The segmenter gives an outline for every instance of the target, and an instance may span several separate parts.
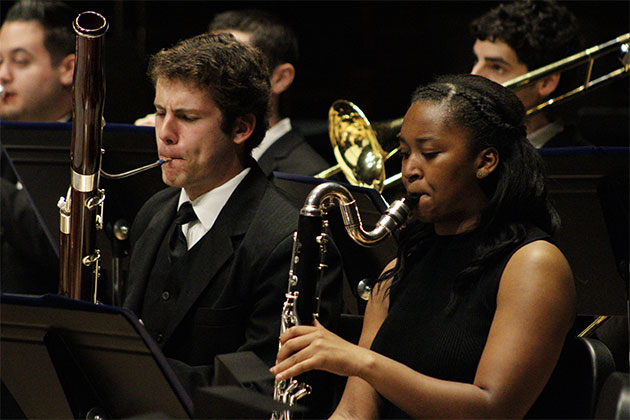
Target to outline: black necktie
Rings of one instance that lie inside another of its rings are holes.
[[[187,243],[186,238],[183,233],[181,227],[184,224],[197,220],[197,217],[190,202],[184,202],[181,206],[177,213],[173,223],[174,224],[172,232],[168,242],[169,248],[169,260],[172,262],[181,257],[187,252]]]

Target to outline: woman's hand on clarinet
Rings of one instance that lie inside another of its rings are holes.
[[[342,376],[358,376],[359,368],[365,364],[365,357],[369,357],[370,351],[346,341],[326,329],[316,320],[314,326],[298,326],[290,328],[280,336],[281,347],[278,353],[277,362],[270,370],[278,380],[289,378],[311,370],[324,370]]]

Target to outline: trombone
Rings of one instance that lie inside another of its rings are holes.
[[[602,44],[597,45],[548,65],[515,78],[503,83],[504,86],[511,89],[520,89],[548,75],[568,70],[587,62],[587,69],[584,84],[570,91],[555,97],[527,110],[527,115],[533,115],[552,105],[556,105],[564,102],[579,94],[583,93],[587,90],[603,86],[607,83],[627,74],[630,67],[630,57],[629,53],[630,43],[630,33],[626,33]],[[592,73],[594,62],[597,58],[604,56],[615,51],[620,51],[621,55],[620,59],[622,66],[596,79],[592,80]]]
[[[331,106],[329,112],[329,133],[335,157],[338,164],[314,176],[326,179],[342,171],[350,184],[377,189],[380,193],[383,189],[385,180],[385,173],[384,162],[398,152],[397,148],[386,154],[377,138],[377,131],[372,126],[361,110],[354,103],[344,100],[337,100]],[[389,123],[390,128],[397,132],[402,124],[402,117]]]
[[[354,185],[373,188],[381,192],[388,186],[397,184],[401,179],[400,173],[389,178],[385,177],[384,162],[398,152],[397,148],[386,153],[378,142],[376,131],[359,108],[349,101],[336,100],[329,110],[329,136],[338,164],[315,175],[316,177],[327,178],[342,171],[349,182]],[[617,79],[627,75],[630,68],[630,33],[626,33],[604,43],[595,46],[505,82],[502,85],[511,89],[520,89],[548,75],[569,70],[586,63],[587,69],[584,83],[579,87],[550,99],[526,111],[527,116],[533,115],[552,105],[557,105],[595,88],[603,86]],[[592,72],[595,59],[619,50],[622,66],[592,81]],[[382,123],[381,130],[388,131],[399,131],[403,118]]]

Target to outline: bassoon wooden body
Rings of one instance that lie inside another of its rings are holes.
[[[97,281],[99,274],[100,251],[95,248],[96,230],[102,228],[102,215],[104,192],[98,188],[101,163],[103,112],[105,99],[104,38],[108,25],[106,19],[98,13],[89,11],[79,14],[73,24],[76,35],[76,52],[73,91],[73,125],[70,154],[71,164],[71,184],[66,197],[61,198],[58,205],[60,209],[60,273],[59,294],[75,299],[96,302]]]

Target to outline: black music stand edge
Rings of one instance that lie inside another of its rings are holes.
[[[133,313],[127,309],[75,300],[56,295],[29,296],[24,295],[0,294],[0,307],[2,312],[0,336],[2,340],[3,360],[2,379],[18,402],[26,397],[19,394],[20,387],[10,387],[29,377],[28,372],[21,373],[25,378],[10,377],[14,373],[6,366],[22,357],[16,350],[29,349],[40,354],[48,353],[50,364],[44,361],[43,366],[31,366],[33,370],[49,369],[48,378],[58,377],[59,382],[53,379],[50,383],[40,384],[39,389],[51,389],[61,384],[69,407],[73,414],[78,412],[85,414],[85,398],[94,398],[106,412],[111,409],[111,414],[118,416],[140,415],[155,411],[148,408],[156,403],[152,400],[157,395],[166,395],[172,406],[170,418],[191,418],[193,412],[192,401],[170,367],[164,355]],[[139,384],[143,384],[147,389],[137,394],[146,396],[146,401],[138,401],[138,408],[130,407],[134,402],[118,403],[125,399],[120,394],[125,388],[116,383],[109,383],[104,379],[132,377]],[[141,378],[131,369],[126,370],[115,362],[127,358],[131,361],[126,366],[133,366],[133,360],[141,360],[144,365],[150,366],[153,380]],[[68,387],[58,373],[74,364],[86,375],[76,374],[69,377],[93,389],[77,389],[76,383]],[[84,363],[87,358],[98,361],[94,366]],[[38,332],[43,333],[43,340],[34,339]],[[84,407],[78,409],[73,402],[80,401]],[[59,413],[47,413],[49,418],[57,417]],[[98,371],[99,367],[105,366],[107,371]],[[43,358],[33,357],[34,363]],[[50,372],[51,363],[56,372]],[[46,398],[46,393],[42,393],[41,398]]]

